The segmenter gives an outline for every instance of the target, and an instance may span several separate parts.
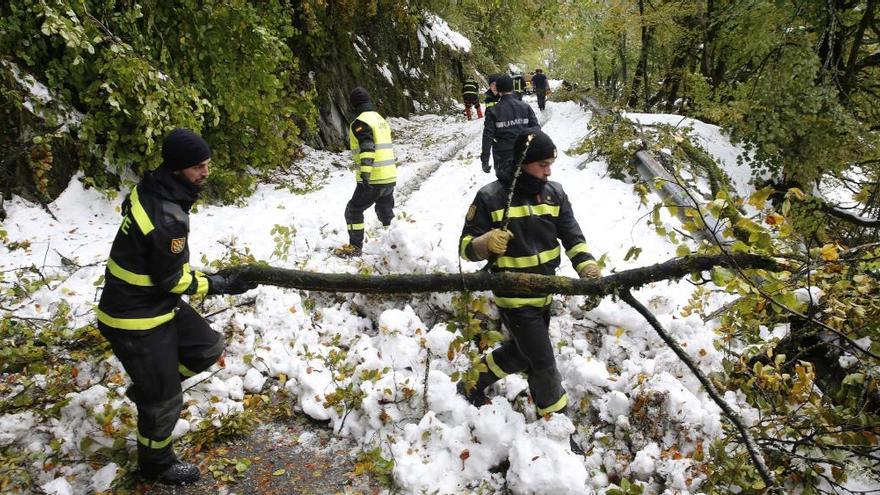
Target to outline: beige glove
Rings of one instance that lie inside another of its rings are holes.
[[[593,260],[588,260],[578,271],[578,275],[582,278],[597,278],[602,277],[602,273],[600,268],[597,262]]]
[[[500,256],[505,253],[507,248],[508,242],[515,236],[508,230],[504,230],[496,228],[472,240],[472,242],[475,254],[482,259],[488,258],[490,252]]]

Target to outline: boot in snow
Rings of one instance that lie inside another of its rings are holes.
[[[200,471],[196,465],[178,460],[174,463],[162,467],[142,466],[141,471],[142,476],[148,480],[168,485],[184,485],[197,482],[200,478]]]

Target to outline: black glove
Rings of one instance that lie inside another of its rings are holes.
[[[488,173],[492,172],[491,171],[491,168],[489,162],[482,162],[482,168],[483,172]]]
[[[371,187],[370,180],[370,173],[361,173],[361,182],[365,188],[369,188]]]
[[[258,283],[243,278],[240,273],[235,272],[231,273],[223,273],[222,271],[215,274],[207,276],[209,283],[208,295],[226,294],[235,295],[241,294],[257,287]]]

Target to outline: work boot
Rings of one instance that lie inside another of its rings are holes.
[[[359,257],[362,253],[362,247],[351,244],[347,244],[335,249],[333,252],[334,255],[343,258]]]
[[[200,471],[196,465],[175,459],[175,462],[170,465],[159,467],[141,466],[141,474],[145,479],[167,485],[184,485],[197,482],[200,478]]]
[[[457,393],[462,396],[471,404],[478,408],[487,403],[488,399],[483,389],[476,386],[468,392],[465,388],[465,384],[464,381],[459,381],[456,386]]]

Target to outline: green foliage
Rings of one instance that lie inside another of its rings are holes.
[[[110,0],[76,1],[58,0],[36,2],[17,0],[0,8],[0,50],[13,56],[17,63],[44,82],[50,90],[82,112],[84,117],[74,132],[82,147],[92,156],[81,167],[102,186],[129,168],[138,174],[159,164],[160,139],[173,127],[189,127],[203,134],[212,147],[214,167],[210,194],[228,201],[249,191],[256,177],[286,163],[302,132],[314,123],[313,91],[299,87],[299,64],[289,45],[299,34],[286,13],[290,7],[284,0],[265,3],[258,8],[246,2],[141,2],[122,5]]]
[[[373,479],[377,480],[385,486],[392,487],[393,476],[392,476],[395,463],[393,459],[387,459],[382,456],[382,450],[380,446],[370,450],[364,450],[358,453],[354,471],[354,476],[359,476],[365,473],[370,473]]]
[[[235,482],[243,478],[253,462],[247,458],[229,458],[219,457],[213,459],[208,465],[208,469],[215,480],[227,482]]]
[[[644,492],[644,486],[637,482],[630,482],[630,479],[625,478],[620,481],[618,488],[612,488],[605,491],[606,495],[642,495]]]

